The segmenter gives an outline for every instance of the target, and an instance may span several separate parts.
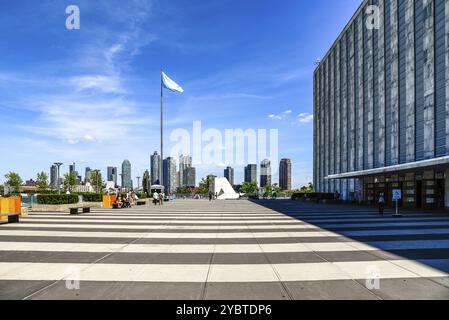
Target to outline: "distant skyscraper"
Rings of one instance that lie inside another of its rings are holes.
[[[176,185],[177,175],[176,161],[173,157],[169,157],[163,160],[163,175],[164,179],[163,181],[165,189],[165,192],[170,193],[171,193],[175,192],[177,187]]]
[[[114,186],[118,185],[117,184],[117,180],[118,172],[117,167],[108,167],[107,170],[107,181],[110,182],[114,182]]]
[[[76,178],[76,183],[79,184],[80,184],[81,180],[81,177],[79,176],[77,171],[76,170],[76,164],[74,163],[71,165],[69,165],[69,172],[70,174],[74,174]]]
[[[126,188],[130,189],[133,187],[132,183],[131,168],[131,164],[129,160],[124,160],[122,164],[122,188]]]
[[[151,157],[151,181],[152,185],[160,184],[160,174],[161,158],[157,151],[155,151],[153,155]]]
[[[280,163],[279,172],[279,187],[284,191],[291,190],[291,160],[289,159],[282,159]]]
[[[260,186],[263,188],[269,186],[271,186],[271,162],[268,160],[266,159],[261,162],[261,169],[260,182]]]
[[[245,182],[253,183],[257,183],[257,165],[255,164],[248,164],[245,168]]]
[[[57,189],[58,185],[58,169],[56,165],[52,165],[50,169],[50,185],[53,189]]]
[[[90,167],[86,167],[85,170],[85,183],[91,182],[90,181],[91,177],[91,173],[92,171]]]
[[[187,156],[181,155],[179,161],[179,186],[181,187],[185,187],[189,186],[186,180],[185,179],[186,175],[185,170],[190,167],[192,167],[192,158],[189,156]]]
[[[227,167],[224,171],[224,175],[227,179],[231,185],[232,186],[234,186],[234,169],[231,167]]]
[[[187,187],[196,187],[196,168],[192,167],[187,167],[183,172],[184,175],[183,180],[186,188]]]

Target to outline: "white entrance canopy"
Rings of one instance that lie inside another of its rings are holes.
[[[404,173],[412,171],[423,170],[435,170],[447,168],[449,167],[449,155],[444,157],[436,158],[420,161],[379,168],[359,171],[337,174],[330,175],[324,178],[326,180],[347,179],[358,178],[377,175],[383,175]]]

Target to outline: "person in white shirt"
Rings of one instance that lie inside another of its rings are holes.
[[[157,205],[159,201],[159,194],[155,191],[153,194],[153,199],[154,205]]]

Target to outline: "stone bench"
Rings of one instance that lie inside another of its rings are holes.
[[[88,207],[72,207],[70,208],[69,208],[71,216],[72,215],[77,215],[81,213],[80,210],[82,210],[82,213],[90,213],[90,209],[92,208]]]

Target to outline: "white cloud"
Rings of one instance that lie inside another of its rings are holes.
[[[122,98],[112,98],[110,97],[102,98],[78,95],[73,94],[68,96],[46,96],[37,101],[32,104],[35,110],[39,111],[38,125],[22,125],[21,127],[26,130],[33,133],[62,141],[72,145],[84,142],[100,142],[108,140],[118,135],[123,139],[131,138],[133,130],[135,131],[136,126],[157,123],[156,119],[151,119],[140,113],[146,107]]]
[[[298,121],[301,123],[308,123],[312,122],[314,118],[313,114],[307,113],[300,113],[298,116]]]
[[[288,115],[292,114],[293,111],[291,110],[287,110],[279,114],[271,114],[268,116],[270,119],[277,120],[281,120],[285,119]]]
[[[121,79],[116,75],[111,76],[101,75],[88,75],[82,76],[73,77],[69,80],[69,84],[75,87],[79,91],[91,89],[95,89],[105,93],[114,93],[121,94],[126,93],[126,90],[122,87],[121,83]]]

